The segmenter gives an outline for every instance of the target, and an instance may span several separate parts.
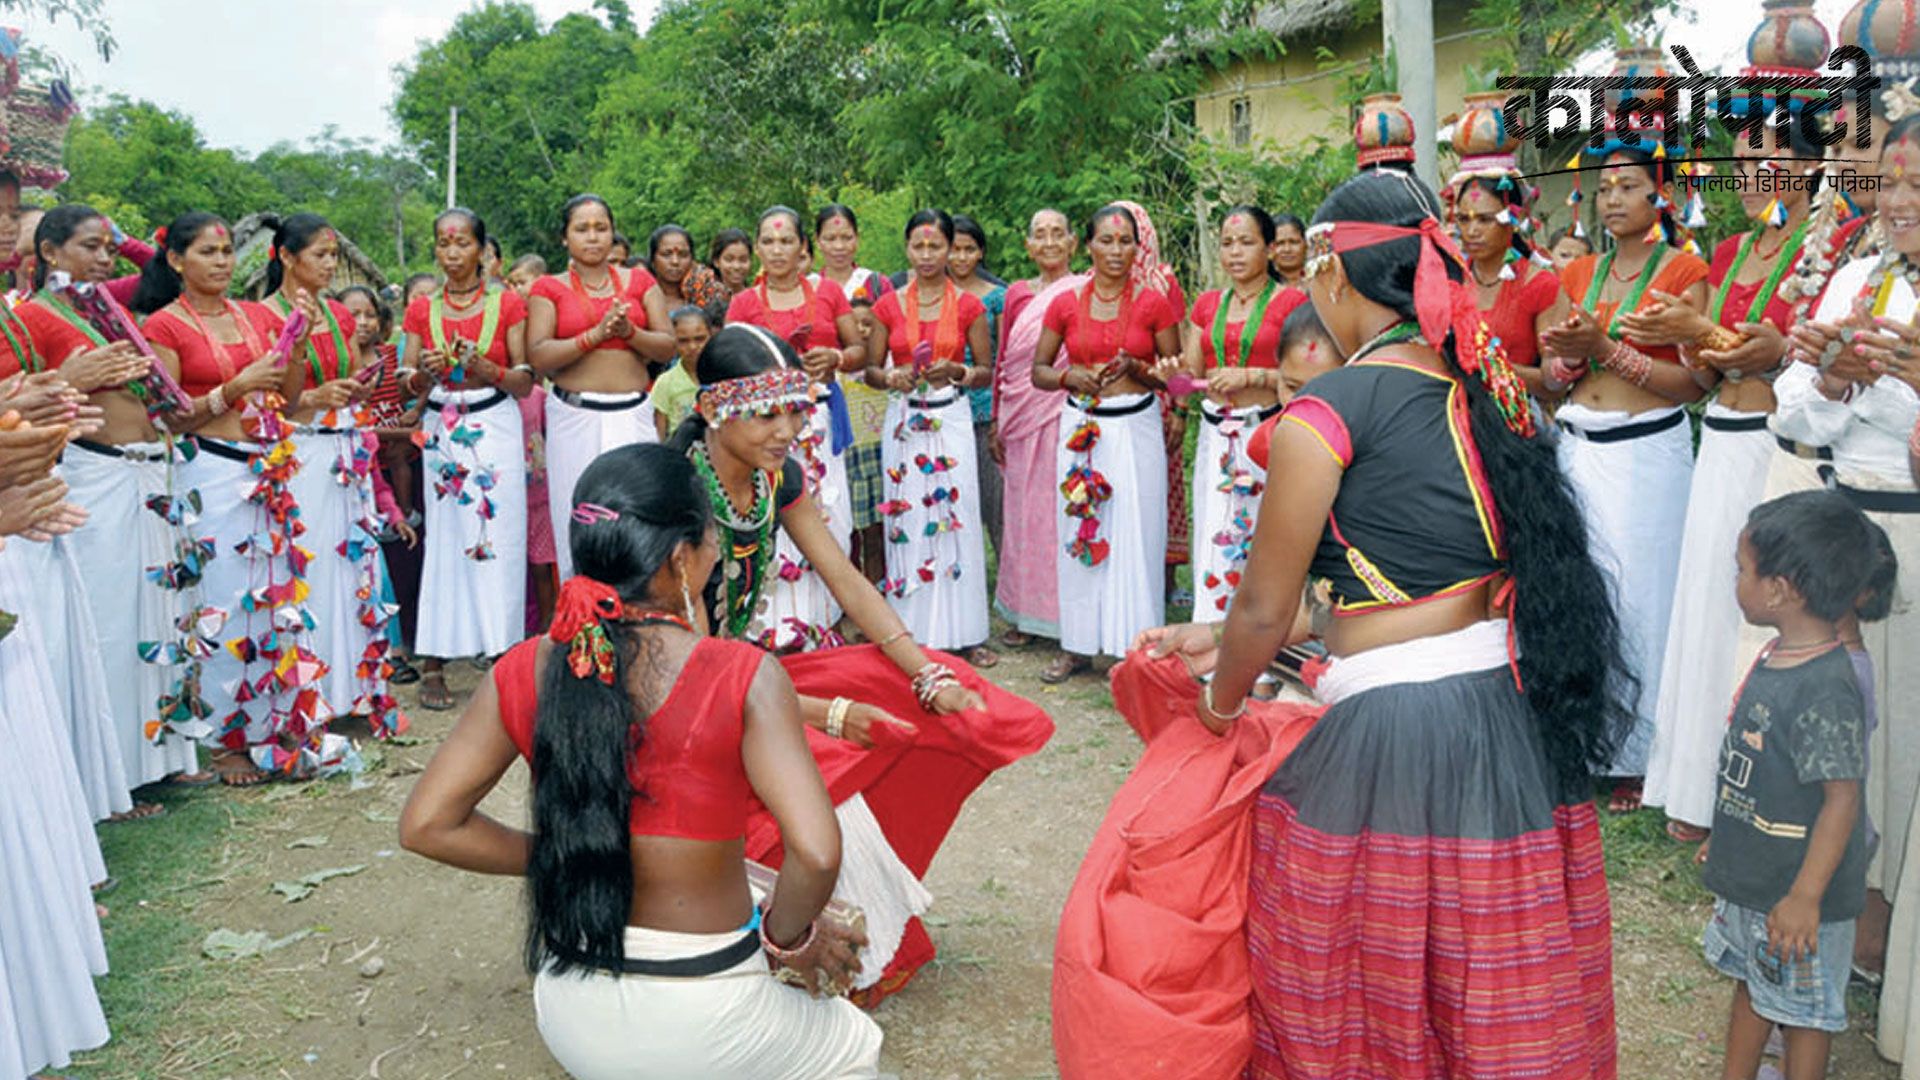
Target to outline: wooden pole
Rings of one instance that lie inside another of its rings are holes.
[[[456,206],[457,184],[457,155],[458,117],[459,111],[457,106],[450,106],[449,113],[448,158],[446,208],[451,209]]]
[[[1415,128],[1416,172],[1429,186],[1437,186],[1437,167],[1435,66],[1432,0],[1383,0],[1382,14],[1385,45],[1397,68],[1398,92]]]

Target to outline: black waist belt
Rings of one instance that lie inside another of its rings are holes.
[[[1920,514],[1920,492],[1902,492],[1867,490],[1852,487],[1844,483],[1836,482],[1832,486],[1862,511],[1895,514]]]
[[[214,456],[241,463],[250,463],[254,454],[258,452],[257,448],[253,449],[246,449],[204,437],[195,437],[194,441],[200,451]]]
[[[159,462],[169,460],[169,451],[130,450],[126,448],[82,438],[70,440],[70,446],[99,455],[139,462]]]
[[[938,409],[946,407],[958,401],[961,396],[957,390],[950,393],[943,398],[907,398],[907,404],[911,407],[921,409]]]
[[[1703,417],[1703,426],[1716,431],[1734,433],[1758,431],[1766,428],[1769,418],[1765,413],[1735,418],[1723,417],[1708,414]]]
[[[1131,415],[1141,412],[1155,404],[1156,398],[1151,394],[1144,394],[1139,401],[1124,405],[1095,405],[1084,410],[1089,415],[1099,417],[1117,417]]]
[[[438,412],[448,407],[463,408],[470,413],[487,410],[507,400],[509,395],[505,392],[496,388],[490,394],[476,402],[467,403],[447,402],[437,402],[429,398],[424,405],[429,410]]]
[[[298,434],[309,435],[342,435],[353,434],[358,429],[331,427],[303,427],[298,429]]]
[[[1775,440],[1780,450],[1799,458],[1829,462],[1833,460],[1831,448],[1806,445],[1776,435]]]
[[[561,401],[573,407],[590,410],[607,412],[622,411],[634,407],[647,401],[649,395],[645,392],[639,392],[629,398],[616,401],[598,401],[586,399],[580,392],[571,391],[555,387],[550,392]]]
[[[1281,404],[1277,403],[1269,407],[1261,408],[1252,419],[1256,422],[1263,422],[1281,412],[1285,406]],[[1203,420],[1210,425],[1217,426],[1227,420],[1229,414],[1216,415],[1209,410],[1203,407],[1201,413]]]
[[[1685,422],[1686,416],[1684,410],[1677,410],[1662,418],[1598,431],[1586,431],[1573,424],[1563,421],[1561,425],[1563,431],[1577,438],[1597,444],[1603,444],[1627,441],[1656,434],[1678,426]]]
[[[762,949],[758,928],[747,932],[737,942],[712,952],[690,957],[662,960],[625,957],[615,966],[609,967],[589,961],[583,954],[549,945],[549,951],[573,964],[619,974],[677,978],[699,978],[721,973],[741,964]]]

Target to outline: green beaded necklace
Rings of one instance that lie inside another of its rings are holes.
[[[725,638],[744,639],[765,583],[774,552],[773,536],[776,519],[772,487],[766,473],[754,471],[754,502],[746,520],[739,517],[716,473],[705,440],[695,441],[690,456],[705,485],[715,515],[728,532],[729,548],[724,557],[724,590],[721,632]]]

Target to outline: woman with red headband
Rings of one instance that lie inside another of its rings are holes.
[[[422,422],[426,438],[422,461],[433,490],[427,506],[426,548],[415,651],[422,659],[421,706],[444,710],[455,704],[443,676],[443,657],[495,657],[524,636],[527,531],[524,433],[515,400],[530,393],[535,377],[527,363],[530,320],[518,292],[490,285],[481,277],[480,258],[485,248],[486,224],[470,210],[444,210],[435,221],[436,259],[445,280],[439,292],[414,299],[405,315],[406,356],[417,357],[422,368],[411,377],[415,393],[428,392]]]
[[[1229,209],[1219,231],[1219,258],[1231,287],[1203,293],[1194,305],[1185,352],[1177,370],[1198,381],[1204,393],[1192,486],[1192,536],[1199,540],[1199,552],[1193,560],[1195,609],[1201,617],[1216,617],[1225,611],[1241,577],[1255,512],[1266,481],[1265,472],[1248,457],[1248,441],[1260,423],[1278,412],[1282,393],[1278,351],[1286,316],[1307,300],[1303,290],[1283,286],[1269,270],[1277,231],[1274,220],[1261,208],[1243,205]]]
[[[986,386],[992,376],[991,364],[969,365],[967,356],[991,357],[991,334],[984,304],[948,279],[948,259],[955,233],[953,218],[944,211],[924,208],[907,220],[905,241],[912,272],[906,283],[874,304],[878,326],[869,344],[867,384],[889,390],[890,402],[883,433],[885,498],[880,507],[887,538],[888,575],[881,588],[916,639],[938,649],[970,649],[969,661],[982,668],[997,660],[983,644],[990,633],[981,496],[967,389]]]
[[[311,358],[306,335],[325,321],[304,291],[293,296],[306,329],[289,333],[266,307],[228,300],[235,259],[231,230],[218,216],[195,211],[168,224],[164,254],[147,265],[132,307],[147,316],[144,333],[195,404],[191,416],[168,418],[169,426],[193,431],[195,452],[178,473],[182,482],[164,509],[189,543],[176,549],[167,572],[188,589],[198,577],[198,600],[184,634],[179,630],[162,644],[198,661],[197,679],[184,679],[170,695],[173,708],[202,705],[220,747],[212,762],[223,783],[237,786],[258,784],[270,775],[304,776],[345,751],[345,739],[324,732],[334,704],[324,697],[325,664],[318,657],[306,613],[308,556],[292,480],[299,467],[287,412],[297,407]],[[191,541],[210,536],[211,551]]]
[[[868,1005],[901,988],[935,953],[917,916],[931,899],[918,883],[968,796],[990,773],[1041,748],[1053,729],[1043,710],[984,681],[959,659],[922,650],[893,608],[834,545],[790,449],[818,394],[791,345],[758,326],[730,325],[717,332],[698,356],[696,409],[671,441],[693,459],[722,528],[722,558],[704,590],[714,634],[737,638],[747,635],[773,575],[774,534],[785,530],[870,644],[789,655],[782,662],[800,692],[810,745],[835,803],[844,836],[846,878],[860,885],[845,897],[865,910],[870,941],[856,985],[858,999]],[[776,859],[779,836],[763,814],[749,825],[748,857]]]
[[[1566,298],[1538,338],[1546,361],[1543,389],[1568,396],[1558,413],[1560,458],[1576,490],[1603,565],[1613,579],[1630,669],[1638,676],[1637,721],[1603,772],[1616,780],[1608,808],[1622,813],[1638,808],[1653,737],[1667,631],[1674,598],[1693,463],[1693,444],[1685,407],[1704,392],[1674,346],[1637,340],[1622,321],[1626,315],[1666,302],[1706,310],[1708,264],[1679,248],[1671,195],[1672,163],[1638,148],[1659,137],[1650,133],[1642,140],[1614,142],[1586,158],[1602,167],[1595,207],[1614,245],[1607,253],[1575,260],[1561,277]]]
[[[844,456],[853,441],[850,422],[837,380],[841,372],[865,367],[866,346],[840,286],[831,280],[815,282],[807,273],[810,251],[802,217],[792,209],[776,205],[759,218],[757,246],[764,271],[759,282],[733,295],[725,321],[761,326],[793,345],[822,392],[821,402],[794,448],[813,498],[826,515],[827,526],[843,554],[849,550],[853,517]],[[776,557],[778,581],[770,587],[768,611],[756,619],[754,638],[775,651],[801,650],[840,643],[836,627],[842,613],[822,580],[783,532]]]
[[[875,1077],[882,1036],[879,1026],[839,996],[857,970],[861,937],[824,913],[842,867],[845,844],[801,730],[800,701],[780,665],[751,644],[714,638],[693,593],[721,560],[707,497],[688,459],[653,444],[619,448],[596,460],[579,478],[570,510],[575,576],[564,585],[550,634],[519,644],[501,659],[411,794],[399,828],[406,848],[464,870],[526,878],[530,900],[526,953],[540,1035],[567,1075],[590,1080],[734,1076],[816,1078]],[[516,830],[480,812],[479,804],[518,757],[533,767],[532,827]],[[778,826],[781,873],[769,892],[758,895],[744,868],[751,815],[767,816]],[[805,991],[770,977],[769,966],[804,983]]]
[[[1091,280],[1076,290],[1056,296],[1046,312],[1045,328],[1033,355],[1032,382],[1039,390],[1065,390],[1056,471],[1060,495],[1057,546],[1062,655],[1041,675],[1044,682],[1058,683],[1090,668],[1095,654],[1123,655],[1135,636],[1164,617],[1168,486],[1167,445],[1158,398],[1157,359],[1179,353],[1178,324],[1185,301],[1170,300],[1165,290],[1172,282],[1161,268],[1140,262],[1142,235],[1134,213],[1118,202],[1096,212],[1086,226],[1086,242],[1093,261]],[[1056,369],[1055,360],[1064,348],[1068,364]]]
[[[652,275],[644,268],[622,269],[610,259],[615,226],[609,205],[597,195],[583,194],[569,200],[561,210],[562,238],[569,255],[568,269],[536,281],[528,299],[527,356],[536,372],[552,379],[546,418],[546,462],[558,573],[562,580],[571,575],[568,510],[573,485],[588,464],[606,450],[631,443],[658,441],[649,397],[653,364],[664,364],[675,355],[666,301]]]
[[[169,444],[130,385],[149,368],[131,344],[111,342],[75,307],[87,308],[80,294],[94,300],[114,261],[106,219],[87,206],[67,205],[46,212],[37,225],[37,294],[3,316],[6,358],[0,361],[0,379],[26,372],[45,394],[85,397],[98,429],[70,442],[57,471],[70,486],[69,501],[89,511],[88,523],[63,536],[15,539],[6,554],[36,591],[27,608],[44,640],[52,722],[69,750],[92,820],[142,818],[163,812],[159,804],[131,799],[129,790],[173,776],[202,783],[194,743],[167,728],[146,738],[143,723],[159,716],[168,681],[180,675],[179,665],[142,663],[138,650],[143,630],[163,638],[184,610],[179,594],[148,581],[145,567],[166,561],[173,544],[169,528],[141,505],[146,499],[167,497]]]
[[[1536,422],[1531,399],[1477,315],[1433,194],[1412,176],[1378,169],[1346,181],[1320,207],[1308,236],[1308,294],[1346,366],[1315,377],[1273,424],[1266,468],[1288,479],[1265,492],[1247,572],[1223,622],[1148,632],[1140,645],[1211,677],[1204,689],[1187,679],[1202,725],[1237,741],[1254,735],[1235,726],[1244,713],[1285,709],[1246,698],[1279,649],[1302,636],[1308,575],[1330,580],[1334,612],[1314,690],[1328,709],[1253,798],[1250,886],[1245,912],[1251,987],[1222,986],[1220,1003],[1231,1010],[1251,990],[1247,1077],[1613,1077],[1617,1070],[1607,886],[1588,770],[1604,763],[1626,718],[1618,623],[1572,492]],[[1114,1044],[1179,1054],[1192,1040],[1148,1042],[1159,1029],[1143,1018],[1140,1031],[1112,1028]],[[1115,968],[1162,942],[1132,942],[1114,925]],[[1241,1061],[1208,1049],[1219,1070],[1194,1075],[1242,1076]]]
[[[311,334],[302,397],[288,417],[300,427],[293,440],[303,466],[291,486],[302,511],[303,543],[315,555],[308,565],[308,611],[316,621],[315,651],[327,668],[322,691],[338,717],[352,716],[380,738],[403,730],[405,721],[389,691],[386,625],[391,614],[381,601],[384,568],[378,545],[379,519],[374,479],[377,445],[370,418],[362,422],[371,381],[355,377],[359,354],[354,316],[340,301],[328,297],[319,303],[321,322]],[[283,319],[294,310],[292,296],[299,292],[323,298],[330,289],[341,254],[339,236],[321,215],[303,213],[267,222],[274,229],[264,304]]]

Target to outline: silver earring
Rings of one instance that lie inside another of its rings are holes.
[[[686,619],[690,629],[697,626],[696,610],[684,571],[680,576],[679,582],[683,600],[683,606]]]

